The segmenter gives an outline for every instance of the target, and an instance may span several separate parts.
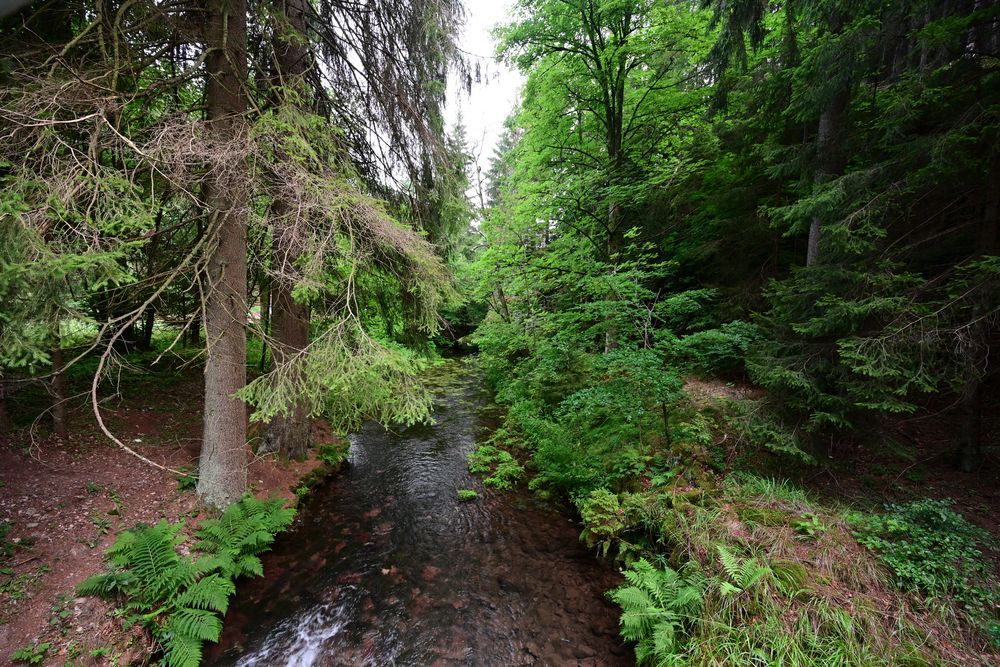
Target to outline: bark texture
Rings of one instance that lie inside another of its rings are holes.
[[[279,366],[308,347],[310,310],[307,305],[295,302],[292,293],[296,275],[294,250],[290,246],[290,235],[280,228],[274,230],[274,265],[280,273],[271,286],[271,326],[272,356],[274,365]],[[284,90],[294,90],[300,93],[294,97],[300,104],[309,97],[305,79],[313,63],[307,40],[307,0],[279,0],[275,5],[275,14],[278,19],[274,35],[274,49],[280,100],[285,97]],[[310,426],[307,407],[301,401],[289,406],[288,413],[276,415],[265,427],[261,452],[280,452],[293,459],[305,459],[310,443]],[[279,227],[294,216],[294,205],[279,198],[273,205],[273,218]]]
[[[845,166],[845,154],[841,144],[844,133],[852,86],[849,80],[845,80],[825,103],[821,111],[817,129],[817,167],[814,177],[814,183],[818,186],[842,174]],[[815,215],[810,222],[807,246],[806,266],[811,266],[819,261],[822,235],[822,219]],[[842,32],[845,20],[835,9],[828,19],[828,31],[834,35]]]
[[[819,166],[814,178],[814,183],[818,186],[842,174],[844,167],[843,151],[840,145],[840,140],[843,132],[850,95],[850,89],[846,85],[827,102],[821,113],[818,125],[817,140],[817,147]],[[820,259],[820,246],[822,235],[822,222],[819,216],[814,216],[810,223],[807,248],[806,266],[813,266]]]
[[[67,415],[66,404],[68,397],[66,378],[64,368],[65,363],[59,336],[57,335],[51,352],[52,376],[51,385],[53,401],[52,408],[52,415],[53,431],[56,436],[65,440],[68,436]]]
[[[231,173],[235,170],[216,167],[205,182],[205,199],[217,237],[207,268],[207,292],[204,312],[208,354],[206,359],[204,426],[197,491],[199,498],[208,505],[224,507],[240,499],[246,489],[247,446],[246,441],[247,422],[245,405],[233,395],[246,384],[246,310],[247,306],[246,227],[246,203],[241,185]],[[206,0],[207,22],[206,48],[212,49],[207,59],[206,103],[210,130],[220,145],[238,141],[245,133],[246,100],[243,93],[246,76],[246,0]]]
[[[303,304],[296,303],[287,284],[276,283],[273,288],[273,312],[271,324],[273,341],[272,357],[275,365],[280,365],[307,347],[309,340],[309,308]],[[261,452],[280,452],[293,459],[304,459],[309,448],[310,426],[307,409],[303,403],[299,402],[289,408],[288,414],[278,414],[265,426],[264,441],[261,448]]]

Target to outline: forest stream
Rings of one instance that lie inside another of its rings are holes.
[[[617,609],[603,595],[620,580],[610,566],[600,564],[578,540],[578,528],[567,517],[540,503],[525,490],[509,493],[486,490],[467,470],[466,456],[497,427],[496,408],[473,365],[453,359],[435,374],[440,378],[432,423],[393,431],[372,422],[352,436],[348,466],[315,491],[303,510],[298,529],[281,537],[263,564],[268,577],[241,586],[228,615],[214,665],[416,665],[631,665],[631,650],[617,637]],[[468,503],[458,500],[458,489],[477,489],[481,497]]]

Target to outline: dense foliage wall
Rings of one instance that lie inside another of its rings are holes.
[[[479,335],[502,393],[512,401],[537,401],[536,413],[567,421],[581,405],[580,377],[603,386],[621,376],[647,387],[649,363],[672,377],[690,370],[723,374],[744,370],[754,383],[768,390],[767,410],[756,411],[750,433],[769,446],[810,459],[834,451],[837,442],[866,439],[874,418],[916,410],[934,396],[948,397],[965,426],[956,439],[966,470],[979,466],[983,385],[995,377],[998,322],[998,206],[1000,202],[998,10],[994,2],[877,2],[818,0],[669,3],[523,0],[513,21],[499,30],[501,54],[528,74],[522,104],[509,121],[507,141],[493,165],[494,193],[487,221],[481,292],[494,306]],[[644,407],[653,421],[657,397]]]
[[[323,414],[343,429],[367,418],[409,421],[426,416],[430,398],[413,380],[417,365],[407,348],[419,348],[440,329],[438,311],[457,300],[446,263],[469,218],[459,177],[466,157],[447,138],[442,115],[448,72],[456,68],[472,81],[453,45],[463,10],[454,2],[372,3],[372,7],[323,2],[195,0],[176,3],[138,2],[27,3],[0,20],[4,46],[0,69],[0,431],[10,428],[5,399],[42,387],[50,393],[53,431],[66,437],[66,407],[79,405],[65,379],[68,367],[97,359],[86,400],[106,437],[131,451],[102,420],[100,405],[115,390],[112,381],[129,354],[153,348],[154,327],[169,336],[161,349],[202,348],[205,366],[205,406],[199,494],[209,504],[224,506],[238,499],[246,488],[247,402],[266,427],[264,448],[301,459],[309,444],[309,418]],[[248,384],[247,337],[264,348]]]

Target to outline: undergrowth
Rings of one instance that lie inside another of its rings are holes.
[[[986,536],[943,504],[930,501],[889,508],[885,515],[861,515],[815,500],[791,484],[734,469],[734,463],[752,462],[764,452],[797,466],[816,464],[783,429],[750,401],[696,400],[683,391],[679,372],[699,370],[705,344],[722,356],[725,336],[669,340],[653,349],[620,349],[593,354],[565,328],[546,332],[546,337],[513,337],[504,323],[489,321],[477,332],[485,372],[507,409],[505,422],[490,441],[470,457],[470,470],[497,478],[506,463],[524,469],[510,453],[516,447],[533,472],[528,488],[572,502],[582,522],[581,540],[601,555],[622,564],[627,583],[608,594],[622,608],[621,635],[635,644],[640,665],[764,666],[980,664],[996,656],[997,606],[995,576],[982,556]]]
[[[510,452],[490,444],[486,444],[469,454],[468,459],[469,471],[475,474],[484,474],[483,483],[500,489],[511,489],[524,474],[523,466],[521,466]]]
[[[988,584],[991,575],[989,561],[984,558],[984,548],[997,546],[989,533],[973,525],[952,509],[949,501],[924,499],[903,505],[890,504],[883,515],[851,514],[848,518],[859,542],[872,550],[887,568],[900,588],[921,595],[926,606],[938,609],[947,614],[952,604],[957,604],[963,613],[991,637],[995,647],[1000,648],[1000,587]]]
[[[114,600],[119,605],[117,611],[127,626],[137,624],[150,631],[162,649],[161,662],[170,667],[195,667],[201,663],[202,646],[205,641],[218,641],[222,627],[222,620],[235,589],[234,580],[241,576],[262,576],[263,570],[259,556],[270,548],[276,534],[286,529],[292,521],[294,510],[282,507],[281,500],[262,501],[247,497],[228,508],[219,518],[202,521],[195,535],[194,551],[201,555],[186,555],[178,549],[188,538],[182,533],[186,522],[169,523],[164,519],[154,526],[141,526],[123,532],[107,552],[108,571],[85,580],[78,588],[78,595],[93,595]]]
[[[612,599],[622,606],[622,635],[636,643],[639,664],[660,665],[919,665],[948,664],[957,658],[952,640],[969,639],[970,629],[951,625],[899,593],[894,593],[878,563],[854,539],[841,513],[812,502],[792,486],[752,476],[732,476],[714,494],[673,503],[673,512],[663,522],[658,544],[643,550],[644,555],[626,570],[627,585],[611,593]],[[643,599],[636,591],[655,581],[664,582],[658,598]],[[808,532],[798,527],[806,516],[816,518],[825,529]],[[656,624],[635,623],[637,613],[665,620]],[[680,621],[676,608],[692,611]],[[655,568],[645,556],[659,563]]]

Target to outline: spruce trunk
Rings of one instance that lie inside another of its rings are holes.
[[[272,358],[275,366],[279,366],[298,355],[308,346],[310,311],[307,305],[295,302],[292,293],[296,271],[293,252],[288,246],[288,235],[277,228],[274,232],[274,267],[280,274],[271,287],[272,312],[271,319]],[[311,60],[307,39],[306,0],[286,0],[276,3],[276,15],[284,19],[276,26],[274,40],[275,61],[278,69],[279,99],[287,99],[286,91],[293,90],[299,93],[294,99],[299,103],[308,98],[305,78],[309,71]],[[282,453],[293,459],[305,459],[309,445],[310,428],[307,406],[300,400],[289,406],[287,412],[275,416],[265,427],[262,451]],[[279,225],[293,213],[295,206],[278,198],[273,207],[274,219]]]
[[[58,334],[58,324],[54,342],[51,352],[52,376],[51,384],[53,401],[52,408],[52,415],[53,431],[56,436],[62,439],[67,439],[68,433],[66,403],[68,399],[67,385],[64,367],[65,363],[61,345],[61,338]]]
[[[817,157],[819,166],[814,177],[814,182],[817,187],[842,174],[844,166],[843,152],[839,144],[842,135],[851,89],[845,85],[826,104],[821,113],[818,125],[817,142]],[[822,222],[819,216],[814,216],[810,223],[807,246],[806,266],[813,266],[820,259],[820,244],[822,236]]]
[[[294,301],[289,284],[278,280],[272,288],[273,312],[271,324],[273,344],[272,355],[275,367],[287,363],[309,345],[309,308],[305,305]],[[266,425],[262,452],[280,452],[292,459],[304,459],[309,448],[310,427],[307,408],[302,401],[298,401],[285,413],[277,415]]]
[[[984,312],[986,304],[980,299],[972,313],[973,322],[970,328],[971,348],[966,356],[965,381],[960,397],[963,419],[961,433],[961,469],[966,472],[974,472],[982,466],[982,452],[981,448],[982,432],[983,379],[990,369],[990,327]],[[977,256],[994,256],[1000,251],[998,240],[1000,236],[1000,154],[993,157],[987,178],[985,203],[976,251]]]
[[[11,432],[12,426],[7,405],[7,400],[6,381],[1,373],[0,376],[0,435],[5,435]]]
[[[240,499],[247,486],[246,411],[244,404],[233,395],[246,383],[246,310],[247,290],[245,193],[232,165],[216,164],[204,182],[205,198],[217,238],[207,265],[207,291],[205,309],[206,346],[204,426],[197,490],[199,498],[208,505],[224,507]],[[206,45],[211,51],[206,61],[207,73],[206,98],[209,127],[220,146],[237,145],[244,133],[246,102],[243,92],[246,76],[246,0],[207,0],[208,29]]]

